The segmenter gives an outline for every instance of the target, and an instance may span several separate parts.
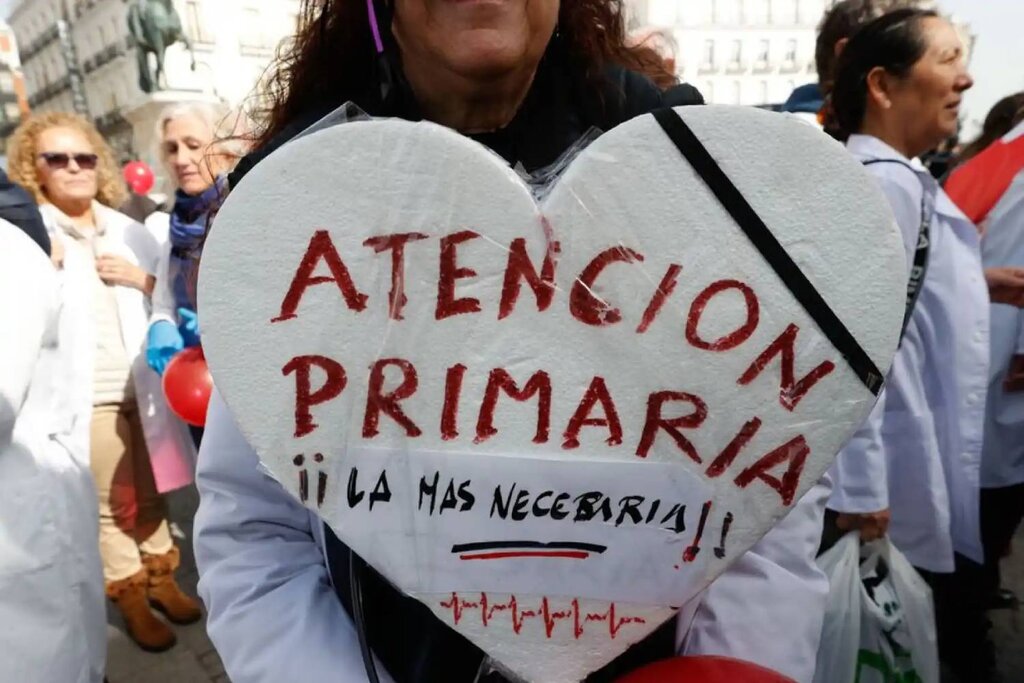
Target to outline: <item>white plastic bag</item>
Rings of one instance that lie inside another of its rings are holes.
[[[887,538],[860,546],[858,533],[849,533],[818,559],[819,566],[830,579],[830,593],[817,660],[815,683],[939,683],[939,670],[933,602],[930,589],[905,558]]]

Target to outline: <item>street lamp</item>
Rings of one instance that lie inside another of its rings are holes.
[[[88,101],[85,92],[84,80],[78,58],[76,49],[72,40],[70,27],[67,19],[59,19],[57,23],[58,37],[63,58],[67,69],[72,96],[73,105],[75,112],[90,119]]]

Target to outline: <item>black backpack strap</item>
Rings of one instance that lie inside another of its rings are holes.
[[[930,230],[935,211],[935,197],[922,182],[921,223],[919,229],[918,239],[908,281],[905,314],[900,337],[901,342],[908,326],[917,302],[923,289],[924,282],[928,267],[930,251]],[[900,160],[894,159],[871,159],[861,162],[865,166],[886,163],[896,164],[905,167],[917,177],[917,172],[912,166]]]

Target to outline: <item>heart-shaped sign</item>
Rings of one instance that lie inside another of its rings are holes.
[[[907,279],[901,240],[884,200],[860,165],[816,130],[789,118],[749,109],[703,106],[639,117],[605,134],[575,159],[540,206],[519,176],[489,150],[440,126],[392,120],[350,123],[299,138],[264,160],[226,200],[205,250],[200,281],[205,350],[217,386],[269,472],[384,576],[521,678],[548,683],[579,681],[652,631],[753,545],[820,476],[873,404],[898,342]]]

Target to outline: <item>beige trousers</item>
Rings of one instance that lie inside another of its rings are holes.
[[[94,405],[91,424],[91,467],[99,500],[100,531],[99,542],[105,581],[109,583],[130,577],[142,570],[140,551],[149,554],[159,555],[169,552],[173,546],[167,519],[167,511],[164,499],[157,491],[137,409],[132,398],[124,403]]]

